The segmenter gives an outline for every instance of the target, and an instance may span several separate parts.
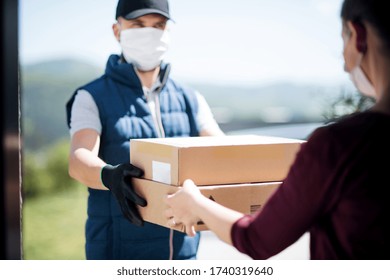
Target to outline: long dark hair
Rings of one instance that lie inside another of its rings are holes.
[[[341,16],[344,21],[349,21],[361,23],[368,22],[375,29],[385,45],[387,53],[390,53],[390,18],[389,11],[387,7],[388,1],[384,0],[344,0],[341,10]]]

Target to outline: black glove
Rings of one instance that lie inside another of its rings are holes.
[[[137,205],[144,207],[148,204],[145,199],[141,197],[135,192],[131,183],[131,177],[140,177],[144,174],[142,170],[134,166],[129,163],[124,164],[120,164],[116,166],[108,165],[104,166],[101,172],[101,178],[104,185],[106,187],[111,191],[119,203],[122,212],[126,219],[127,219],[132,223],[138,226],[143,226],[144,222],[137,208]]]

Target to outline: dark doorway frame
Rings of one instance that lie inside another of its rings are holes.
[[[0,175],[1,179],[0,192],[0,259],[7,260],[15,260],[22,259],[21,208],[22,207],[21,184],[21,128],[20,121],[21,117],[19,71],[18,38],[18,7],[19,1],[15,0],[2,0],[0,6],[0,28],[1,43],[0,48],[1,58],[0,93],[1,99],[0,128],[2,147],[0,154]]]

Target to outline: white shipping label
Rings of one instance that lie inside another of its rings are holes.
[[[167,184],[171,184],[171,165],[168,163],[160,162],[156,161],[152,161],[152,180],[155,181]]]

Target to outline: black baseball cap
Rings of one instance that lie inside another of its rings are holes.
[[[170,20],[169,7],[168,0],[119,0],[116,11],[116,19],[121,16],[126,19],[131,20],[129,19],[134,19],[145,15],[154,13],[159,14]]]

